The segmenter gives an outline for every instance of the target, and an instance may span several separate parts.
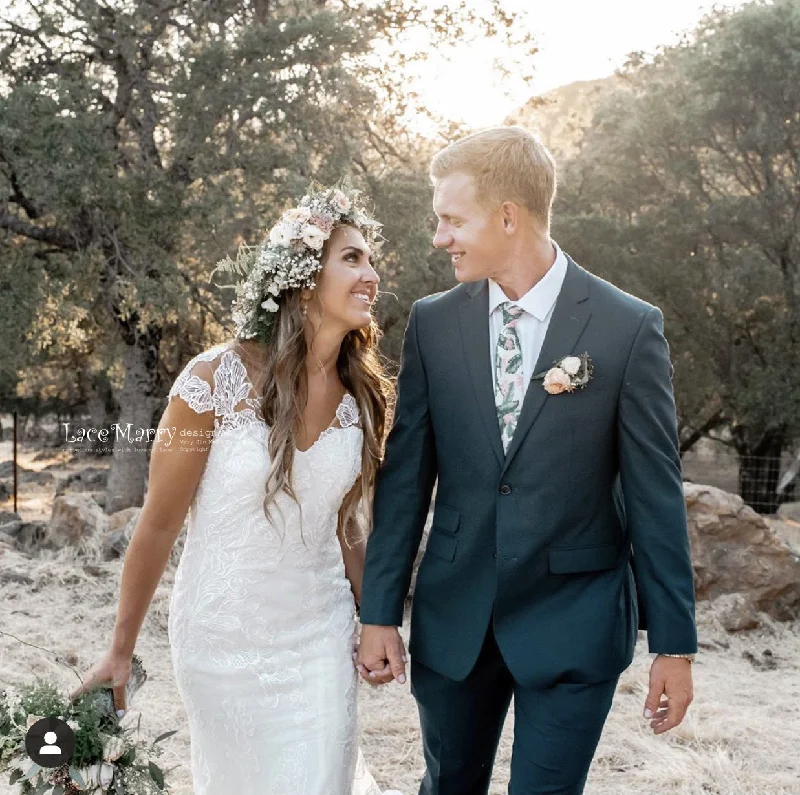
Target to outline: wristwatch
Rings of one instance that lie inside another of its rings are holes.
[[[657,657],[658,656],[662,656],[666,657],[687,659],[689,662],[694,663],[696,655],[693,653],[682,654],[678,654],[658,653]]]

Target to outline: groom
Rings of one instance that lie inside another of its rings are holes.
[[[646,628],[653,659],[644,714],[657,735],[679,725],[692,698],[691,662],[696,648],[694,597],[669,356],[660,310],[587,273],[550,239],[550,211],[555,192],[555,165],[549,153],[533,135],[518,127],[502,127],[460,139],[436,155],[431,166],[438,227],[432,244],[451,253],[458,287],[414,303],[404,339],[396,412],[376,488],[373,531],[368,543],[362,594],[359,672],[372,683],[405,682],[405,653],[398,629],[434,485],[438,481],[432,528],[416,581],[411,621],[411,689],[419,705],[426,769],[421,795],[484,795],[488,790],[496,749],[512,695],[515,715],[510,795],[577,795],[582,792],[619,676],[632,660],[638,627]]]

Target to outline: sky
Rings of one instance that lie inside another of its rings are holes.
[[[508,11],[524,11],[540,51],[532,59],[536,77],[531,88],[499,77],[492,69],[493,59],[502,54],[488,42],[452,48],[431,61],[420,76],[417,88],[425,102],[437,108],[443,117],[477,127],[500,123],[507,114],[517,108],[532,96],[578,80],[588,80],[607,76],[624,63],[627,53],[638,50],[653,51],[658,45],[676,43],[682,31],[690,30],[714,4],[695,0],[665,0],[659,3],[643,0],[504,0],[503,7]],[[734,7],[742,4],[741,0],[724,0],[716,6]],[[476,8],[488,5],[484,0],[471,0]]]

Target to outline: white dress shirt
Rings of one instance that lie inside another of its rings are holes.
[[[495,354],[497,342],[503,326],[502,310],[498,307],[505,302],[517,305],[524,311],[519,320],[516,327],[522,349],[524,381],[526,389],[534,372],[534,368],[538,359],[557,298],[561,290],[567,270],[568,264],[566,257],[558,245],[553,241],[556,252],[556,258],[554,263],[543,277],[520,299],[513,301],[506,296],[499,284],[492,279],[488,279],[489,289],[489,319],[490,357],[493,385],[496,391]]]

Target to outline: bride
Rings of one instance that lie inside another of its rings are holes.
[[[219,267],[246,274],[233,305],[236,339],[195,356],[175,381],[159,427],[177,430],[172,437],[158,433],[150,461],[149,490],[124,561],[116,623],[109,649],[72,699],[98,685],[112,685],[118,715],[126,710],[125,689],[138,632],[188,511],[190,525],[173,586],[168,626],[175,678],[189,721],[194,795],[380,795],[358,748],[356,715],[355,608],[360,596],[365,544],[375,473],[383,454],[387,407],[394,394],[377,352],[380,332],[370,312],[380,282],[371,260],[380,242],[379,225],[364,209],[359,194],[344,187],[313,191],[284,214],[261,246],[241,249],[235,263],[228,258]]]

